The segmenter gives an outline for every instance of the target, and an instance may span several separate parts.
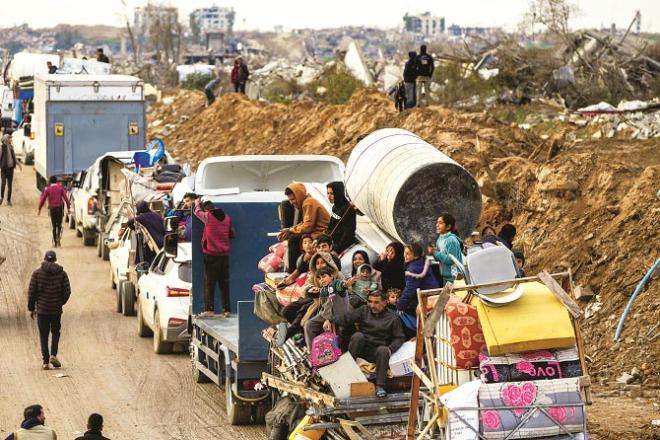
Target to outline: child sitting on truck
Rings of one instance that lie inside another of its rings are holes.
[[[333,331],[333,326],[340,327],[345,324],[348,311],[347,306],[347,293],[349,289],[355,282],[355,277],[348,280],[339,280],[335,279],[335,271],[330,267],[322,267],[318,272],[317,277],[322,286],[319,291],[319,311],[317,315],[309,320],[304,325],[304,333],[307,346],[311,351],[313,339],[324,331]]]
[[[380,284],[380,273],[372,269],[372,267],[368,264],[362,264],[358,269],[356,274],[353,278],[355,279],[354,283],[350,290],[349,302],[351,309],[355,309],[363,305],[367,304],[367,299],[368,293],[378,290],[382,290]]]

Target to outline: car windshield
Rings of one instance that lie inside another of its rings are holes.
[[[181,280],[185,282],[191,283],[192,281],[192,263],[190,262],[180,263],[178,270],[178,275]]]

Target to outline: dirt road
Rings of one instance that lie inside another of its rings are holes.
[[[190,359],[186,354],[158,355],[153,354],[151,339],[138,338],[135,318],[128,318],[114,312],[114,293],[111,289],[108,273],[110,265],[97,257],[95,248],[84,246],[71,230],[64,228],[63,248],[57,249],[58,261],[68,273],[72,284],[72,296],[65,308],[59,358],[64,363],[61,370],[42,371],[36,322],[31,320],[27,312],[27,288],[31,272],[39,265],[45,251],[50,248],[50,222],[45,210],[40,218],[36,216],[38,195],[34,183],[34,170],[26,166],[22,172],[15,172],[13,207],[0,206],[0,252],[8,258],[0,272],[0,438],[4,438],[21,423],[23,407],[36,403],[44,405],[47,425],[55,428],[60,439],[72,439],[84,430],[87,416],[94,411],[105,416],[105,434],[112,439],[252,439],[265,438],[263,427],[232,427],[226,420],[224,406],[224,392],[213,384],[196,385],[192,380]],[[68,377],[56,378],[56,373],[63,373]]]

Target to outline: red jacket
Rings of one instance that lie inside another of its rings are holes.
[[[48,208],[58,208],[63,207],[65,202],[68,210],[70,207],[70,203],[66,191],[60,183],[55,184],[50,184],[42,193],[40,199],[38,208],[41,209],[46,199],[48,200]]]
[[[229,255],[231,247],[230,238],[235,238],[235,233],[232,227],[231,217],[218,208],[210,212],[203,211],[198,201],[195,206],[194,213],[204,224],[202,243],[202,250],[205,255],[222,256]],[[218,216],[214,215],[215,212],[222,213]]]

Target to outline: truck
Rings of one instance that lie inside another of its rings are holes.
[[[32,128],[35,141],[35,167],[37,188],[43,191],[50,176],[55,176],[67,183],[74,174],[86,170],[100,156],[109,151],[136,151],[145,149],[146,135],[144,84],[138,77],[122,75],[37,74],[34,79],[34,110]]]
[[[203,310],[204,271],[201,244],[203,223],[194,216],[192,224],[192,300],[189,321],[194,377],[197,382],[212,382],[225,388],[227,415],[232,424],[263,423],[270,401],[268,391],[257,389],[263,372],[268,372],[269,347],[260,332],[269,325],[254,314],[254,295],[251,286],[264,280],[264,275],[257,267],[258,262],[276,240],[272,233],[280,230],[278,206],[285,199],[284,190],[294,180],[325,188],[325,183],[343,178],[344,164],[336,157],[315,155],[246,155],[207,158],[200,163],[192,186],[185,189],[204,197],[223,209],[231,217],[237,236],[232,242],[230,261],[230,282],[231,316],[224,318],[219,316],[207,317],[198,316]],[[171,255],[176,252],[176,226],[168,227],[166,218],[166,230],[173,232],[166,235],[165,250]],[[215,307],[219,310],[221,303],[219,291],[216,291]]]

